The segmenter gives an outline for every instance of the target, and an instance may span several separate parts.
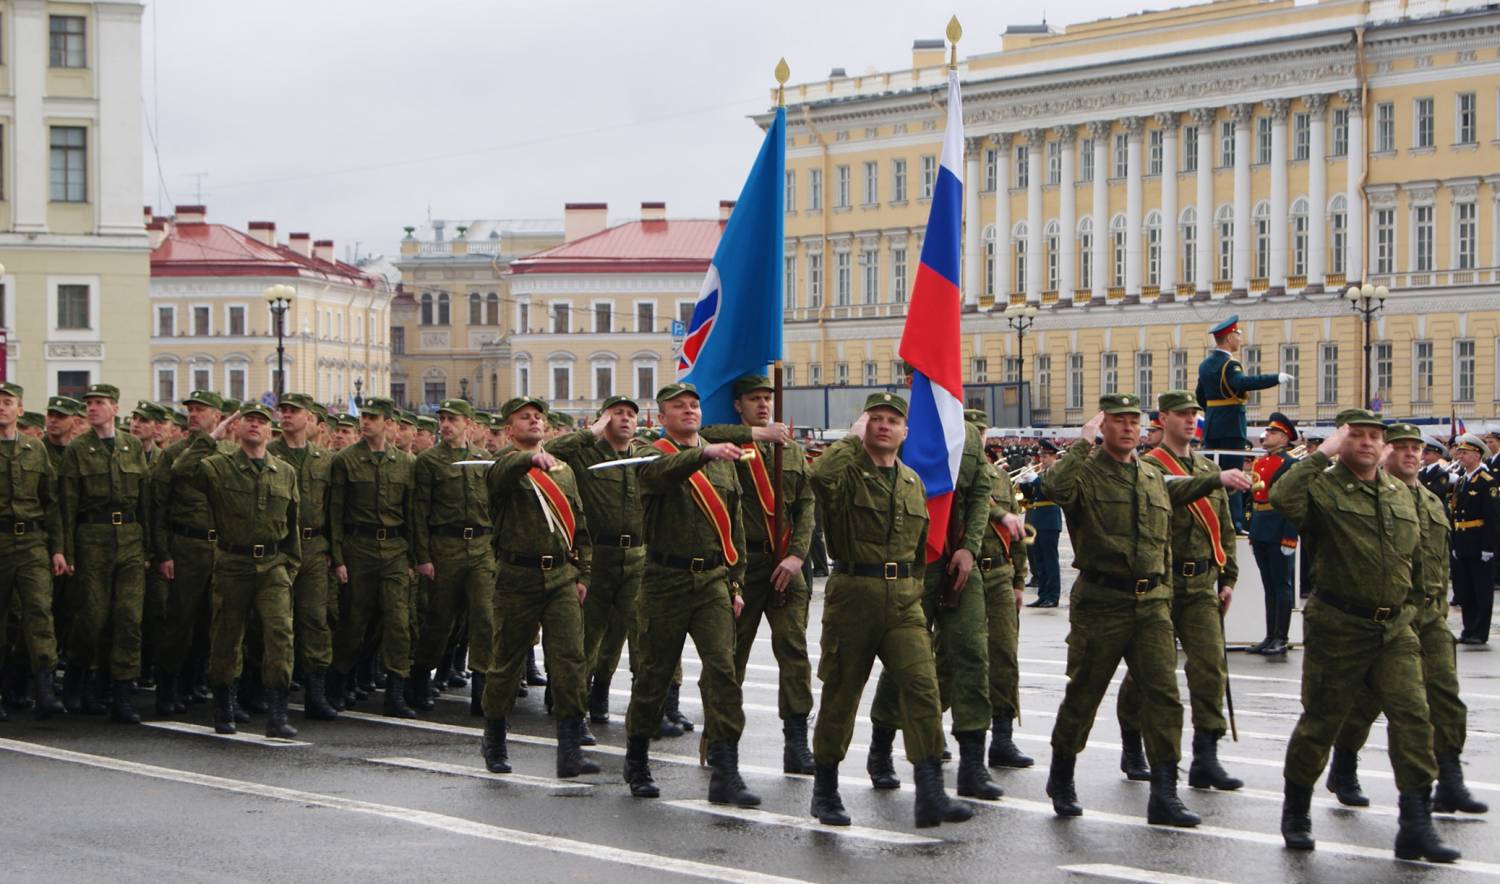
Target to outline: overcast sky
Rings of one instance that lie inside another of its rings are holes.
[[[1044,11],[1054,26],[1140,11],[1141,0],[1069,0],[1051,5],[950,0],[951,9],[907,0],[712,2],[634,2],[411,0],[149,0],[143,24],[146,120],[158,133],[160,167],[148,142],[144,194],[156,206],[205,201],[211,220],[241,227],[250,220],[274,220],[282,237],[294,230],[336,240],[339,256],[355,242],[363,253],[394,253],[405,226],[427,218],[559,218],[565,201],[608,201],[612,218],[634,217],[642,200],[665,200],[673,217],[712,217],[719,199],[736,197],[762,135],[747,115],[766,108],[776,60],[786,56],[794,83],[823,79],[834,66],[854,74],[909,66],[912,39],[941,37],[949,14],[957,13],[965,29],[960,53],[995,52],[1006,24],[1035,23]]]

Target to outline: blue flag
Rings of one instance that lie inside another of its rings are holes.
[[[703,284],[678,356],[679,379],[696,385],[702,402],[703,423],[739,423],[733,404],[733,382],[744,375],[765,373],[767,365],[782,358],[783,336],[783,286],[785,130],[785,109],[779,107],[724,231]]]

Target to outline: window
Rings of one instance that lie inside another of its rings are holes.
[[[678,301],[679,319],[685,328],[691,325],[696,306],[695,301]]]
[[[808,274],[807,278],[809,297],[809,307],[816,309],[821,307],[823,302],[822,296],[823,286],[823,257],[821,253],[808,253]]]
[[[1307,272],[1308,226],[1308,206],[1306,201],[1299,199],[1293,204],[1291,212],[1291,274],[1295,276],[1305,276]]]
[[[50,201],[55,202],[85,202],[87,198],[86,147],[86,128],[69,126],[53,126],[50,130]]]
[[[604,334],[613,333],[612,316],[612,304],[608,302],[596,302],[594,306],[594,332]]]
[[[1328,265],[1332,273],[1345,273],[1346,250],[1348,233],[1347,228],[1347,202],[1343,195],[1339,195],[1330,203],[1329,220],[1331,232],[1330,240],[1331,248]]]
[[[157,321],[156,336],[161,337],[171,337],[175,335],[175,306],[158,306],[156,310]]]
[[[424,404],[435,406],[447,398],[447,384],[446,379],[439,378],[424,380]]]
[[[1309,113],[1294,113],[1293,120],[1293,159],[1304,161],[1310,159],[1310,152],[1311,118]]]
[[[970,378],[970,383],[978,384],[988,383],[987,360],[985,357],[975,357],[971,359]]]
[[[1012,293],[1017,293],[1025,291],[1027,286],[1027,244],[1028,230],[1026,222],[1021,222],[1016,227],[1013,233],[1013,241],[1012,245],[1015,256],[1014,276],[1011,282]]]
[[[1347,107],[1335,108],[1332,115],[1332,146],[1331,155],[1337,157],[1348,156],[1348,129],[1349,111]]]
[[[852,286],[851,271],[851,254],[847,251],[837,251],[835,255],[835,306],[849,306],[851,302],[851,290]]]
[[[891,375],[893,384],[899,386],[905,386],[907,382],[907,378],[906,363],[899,359],[891,362]]]
[[[405,328],[400,326],[393,326],[390,330],[390,342],[392,355],[405,355]]]
[[[636,304],[636,332],[641,333],[653,333],[655,329],[655,302],[641,302]]]
[[[1477,105],[1475,92],[1461,93],[1457,96],[1456,129],[1456,144],[1475,144],[1477,139]]]
[[[90,372],[86,370],[66,370],[57,372],[57,394],[81,400],[90,383]]]
[[[517,322],[517,331],[524,334],[530,332],[529,319],[529,301],[522,300],[517,302],[516,306]]]
[[[1062,144],[1058,141],[1047,142],[1047,154],[1048,172],[1047,183],[1051,185],[1059,185],[1061,178],[1061,152]]]
[[[1183,214],[1181,221],[1182,259],[1182,271],[1181,280],[1188,283],[1194,283],[1197,279],[1197,237],[1196,210],[1190,206]]]
[[[156,397],[158,402],[171,403],[177,401],[176,388],[176,375],[175,368],[167,366],[158,366],[156,370]]]
[[[863,204],[868,206],[878,203],[878,164],[873,161],[864,162]]]
[[[1434,383],[1434,350],[1432,341],[1415,341],[1414,346],[1413,375],[1413,402],[1428,403],[1432,402],[1432,391]]]
[[[907,279],[907,249],[903,247],[891,249],[892,273],[892,303],[902,303],[906,302],[908,284]]]
[[[861,250],[860,262],[862,273],[863,302],[867,305],[874,305],[879,303],[880,285],[879,251],[872,247]]]
[[[994,148],[985,149],[984,158],[984,168],[983,191],[988,192],[994,192],[997,186],[998,164],[998,150]]]
[[[1033,398],[1033,407],[1043,411],[1049,410],[1051,397],[1050,392],[1051,379],[1050,360],[1050,355],[1044,354],[1039,354],[1034,357],[1034,374],[1035,394]]]
[[[1067,386],[1066,409],[1080,409],[1083,405],[1084,383],[1084,353],[1068,353]]]
[[[517,366],[516,383],[516,394],[523,397],[530,395],[529,386],[529,365],[522,364]]]
[[[1173,389],[1190,389],[1188,382],[1188,351],[1180,349],[1170,351],[1171,384]]]
[[[921,159],[922,178],[920,195],[920,199],[931,199],[935,185],[937,170],[937,159],[935,155],[924,155]]]
[[[878,363],[874,361],[865,361],[863,368],[863,383],[867,386],[874,386],[878,384]]]
[[[571,366],[564,364],[556,364],[551,366],[552,382],[551,400],[568,400],[572,399],[571,390]]]
[[[480,293],[474,292],[469,295],[468,302],[469,307],[468,324],[472,326],[482,324],[483,318],[483,298]]]
[[[636,364],[635,369],[635,390],[634,394],[637,399],[652,398],[655,393],[655,366],[651,364]]]
[[[1105,395],[1117,392],[1118,388],[1118,373],[1117,354],[1113,352],[1103,352],[1101,356],[1101,365],[1100,394]]]
[[[818,362],[814,362],[809,365],[809,382],[812,387],[821,386],[822,382],[822,365]]]
[[[1146,285],[1160,285],[1160,268],[1162,233],[1161,217],[1158,213],[1153,211],[1147,215],[1145,227],[1146,261]]]
[[[438,294],[436,301],[437,307],[437,316],[436,321],[438,325],[446,326],[450,324],[450,298],[447,292],[443,292]]]
[[[1231,121],[1222,121],[1220,125],[1220,148],[1219,153],[1220,157],[1219,166],[1224,168],[1231,167],[1235,164],[1235,123]]]
[[[1475,377],[1476,371],[1475,344],[1474,340],[1460,340],[1455,342],[1455,359],[1454,400],[1458,402],[1473,402],[1475,397]]]
[[[500,306],[500,299],[496,293],[491,292],[486,295],[485,302],[486,309],[484,323],[485,325],[499,326]],[[373,316],[371,337],[372,341],[374,337],[373,329]]]
[[[1456,255],[1455,268],[1461,270],[1473,270],[1476,265],[1477,228],[1476,223],[1476,205],[1470,201],[1455,204]]]
[[[1059,286],[1059,264],[1060,260],[1059,247],[1059,226],[1057,221],[1053,220],[1046,225],[1045,232],[1045,251],[1047,266],[1045,285],[1046,291],[1056,291]]]
[[[1228,281],[1232,278],[1233,262],[1234,232],[1233,211],[1232,207],[1226,205],[1219,210],[1216,219],[1219,239],[1218,246],[1219,257],[1217,281]]]
[[[1339,402],[1338,380],[1338,346],[1334,343],[1321,343],[1319,347],[1319,396],[1318,401],[1320,405],[1333,405]]]
[[[1001,380],[1005,383],[1019,383],[1021,374],[1022,363],[1020,357],[1005,356],[1002,361],[1003,372]]]
[[[1092,287],[1092,261],[1093,249],[1092,218],[1085,218],[1079,223],[1078,243],[1079,267],[1077,277],[1081,288],[1088,289]]]
[[[1375,247],[1375,273],[1392,274],[1395,269],[1395,209],[1378,209],[1375,213],[1376,242]]]
[[[1148,165],[1147,174],[1153,176],[1161,176],[1163,168],[1163,130],[1157,129],[1149,131],[1148,142]]]
[[[1434,146],[1434,109],[1433,98],[1420,98],[1415,100],[1414,105],[1413,134],[1415,148],[1428,148]]]
[[[850,207],[850,194],[851,180],[850,169],[848,165],[838,165],[836,169],[835,200],[833,205],[837,209]]]
[[[812,168],[809,172],[809,211],[818,212],[822,210],[822,169]]]
[[[789,214],[796,212],[796,170],[785,170],[784,181],[784,211]]]
[[[1029,184],[1029,146],[1021,145],[1016,148],[1015,176],[1016,188],[1027,188]]]
[[[609,364],[594,364],[594,385],[593,398],[601,400],[613,395],[614,387],[614,366]]]
[[[1183,153],[1181,167],[1184,172],[1198,172],[1198,152],[1199,130],[1198,126],[1187,126],[1182,129]]]
[[[1112,261],[1112,286],[1120,287],[1125,285],[1126,250],[1126,223],[1123,215],[1118,215],[1111,221]]]
[[[1389,402],[1393,383],[1393,346],[1389,341],[1384,342],[1376,342],[1373,347],[1374,395],[1378,396],[1383,402]]]
[[[210,390],[213,386],[211,378],[211,368],[199,365],[192,368],[193,390]]]
[[[1128,133],[1116,133],[1114,137],[1113,178],[1125,178],[1129,174],[1128,151]]]
[[[1135,356],[1136,376],[1136,391],[1144,403],[1154,401],[1153,354],[1148,351],[1138,351]]]
[[[1241,352],[1241,361],[1246,374],[1257,374],[1261,372],[1261,350],[1259,346],[1245,346]],[[1249,393],[1246,404],[1257,407],[1261,404],[1261,391],[1257,390]]]
[[[1296,406],[1299,400],[1300,352],[1298,345],[1294,344],[1283,344],[1280,348],[1280,367],[1279,371],[1292,376],[1292,380],[1278,386],[1278,404],[1285,406]]]
[[[1270,244],[1269,240],[1270,226],[1270,211],[1268,203],[1262,202],[1255,207],[1253,215],[1255,242],[1254,266],[1255,270],[1254,277],[1263,279],[1269,275],[1269,260]]]
[[[247,398],[247,386],[248,367],[242,364],[237,365],[231,365],[226,368],[226,387],[229,398],[242,401]]]
[[[848,363],[844,361],[840,361],[835,364],[836,376],[836,383],[840,386],[847,386],[849,381],[849,372]]]
[[[901,203],[907,201],[907,166],[905,158],[897,158],[892,160],[892,198],[894,202]]]
[[[1417,272],[1428,272],[1434,269],[1433,262],[1434,240],[1434,207],[1430,205],[1413,206],[1414,247],[1413,264],[1412,269]]]
[[[1272,153],[1272,134],[1273,122],[1271,118],[1262,116],[1255,119],[1256,127],[1256,156],[1255,163],[1260,164],[1270,164]]]
[[[551,305],[552,334],[570,334],[570,305],[566,303],[555,303]]]
[[[1395,151],[1395,135],[1394,104],[1390,102],[1381,102],[1375,106],[1375,124],[1374,153],[1389,153]]]
[[[795,254],[786,254],[784,258],[783,303],[784,309],[790,310],[796,307],[797,303],[796,293],[797,289],[797,262]]]
[[[1092,182],[1094,178],[1094,161],[1093,138],[1082,139],[1080,150],[1080,174],[1079,181],[1084,182]]]
[[[202,337],[211,335],[211,308],[207,306],[193,306],[191,310],[193,323],[193,335]]]
[[[244,336],[246,332],[246,308],[242,305],[232,305],[227,308],[227,329],[226,334],[230,336]]]
[[[49,19],[49,65],[54,68],[86,68],[86,18],[79,16],[51,15]]]
[[[424,326],[433,325],[433,296],[429,293],[425,293],[421,296],[420,305],[419,323]]]

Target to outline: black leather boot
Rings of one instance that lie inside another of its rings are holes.
[[[176,686],[177,678],[176,673],[172,673],[165,670],[157,670],[155,677],[155,707],[157,715],[164,717],[174,715],[178,710],[176,700]]]
[[[305,676],[304,718],[315,720],[336,720],[339,712],[329,703],[327,690],[328,674],[329,670],[322,668],[309,669]]]
[[[1078,802],[1074,783],[1075,755],[1054,750],[1045,791],[1052,801],[1056,815],[1072,817],[1081,816],[1083,811]]]
[[[1432,803],[1432,809],[1442,813],[1459,812],[1475,814],[1487,813],[1488,805],[1473,798],[1465,783],[1459,753],[1441,753],[1436,758],[1439,771],[1437,783]]]
[[[535,647],[528,651],[525,679],[525,684],[529,686],[547,686],[549,682],[547,678],[540,671],[536,663]]]
[[[230,735],[237,733],[237,728],[234,717],[232,700],[233,690],[231,686],[222,686],[213,688],[213,703],[212,714],[213,726],[216,733]]]
[[[784,748],[783,755],[783,768],[785,773],[796,774],[815,774],[816,766],[808,745],[808,716],[803,714],[790,716],[783,720]]]
[[[266,733],[267,738],[279,738],[290,739],[297,736],[297,730],[288,723],[288,688],[281,688],[267,691],[269,704]]]
[[[900,781],[894,769],[892,753],[896,729],[876,725],[872,730],[866,768],[874,789],[896,789],[900,787]]]
[[[1189,785],[1194,788],[1211,788],[1228,791],[1237,790],[1244,785],[1242,780],[1229,775],[1220,764],[1217,757],[1217,743],[1223,734],[1219,732],[1195,731],[1192,744],[1193,757],[1189,769]]]
[[[109,700],[111,687],[107,675],[102,671],[91,671],[85,683],[85,689],[83,703],[83,713],[91,715],[107,715],[110,711],[110,704]]]
[[[389,717],[412,718],[417,717],[415,711],[405,703],[405,679],[393,672],[388,672],[386,679],[383,713]]]
[[[685,732],[682,727],[664,713],[659,727],[658,736],[661,738],[674,738],[683,736]]]
[[[594,774],[600,771],[598,764],[586,758],[583,754],[580,744],[581,719],[558,720],[557,727],[557,750],[556,769],[558,778],[572,778],[584,774]]]
[[[1201,817],[1184,806],[1177,793],[1178,771],[1175,763],[1164,763],[1152,767],[1150,777],[1151,787],[1147,810],[1147,819],[1149,824],[1182,827],[1195,827],[1201,823]]]
[[[815,764],[813,793],[809,812],[823,824],[835,826],[848,826],[852,822],[845,809],[838,791],[838,764]]]
[[[1434,863],[1451,863],[1462,857],[1459,851],[1444,844],[1439,837],[1431,821],[1432,801],[1429,789],[1418,792],[1403,793],[1398,796],[1399,827],[1395,842],[1395,854],[1397,858],[1405,860],[1423,859]]]
[[[914,810],[916,828],[931,828],[946,822],[950,823],[968,821],[972,816],[972,811],[968,806],[949,797],[944,788],[941,758],[934,757],[915,762],[913,773],[916,791]]]
[[[607,723],[610,719],[609,702],[610,678],[602,679],[596,676],[591,684],[588,702],[589,712],[589,721],[595,724]]]
[[[474,670],[471,677],[470,688],[471,693],[469,711],[470,717],[483,717],[482,700],[486,682],[486,674],[480,671]]]
[[[233,720],[238,724],[244,724],[249,722],[250,718],[249,714],[241,704],[239,698],[241,694],[239,679],[231,681],[231,698],[230,698]]]
[[[336,712],[345,710],[346,676],[335,668],[329,667],[324,671],[325,687],[325,696],[329,706]]]
[[[985,764],[985,730],[958,732],[955,736],[959,745],[959,765],[956,779],[958,796],[987,800],[997,800],[1004,795],[1002,788],[994,783]]]
[[[506,744],[507,720],[503,718],[486,720],[481,745],[482,756],[487,770],[495,774],[511,773],[512,769],[508,761],[508,752]]]
[[[432,679],[430,670],[413,671],[405,687],[405,697],[407,704],[415,710],[426,711],[431,711],[435,705],[432,693]]]
[[[590,729],[587,716],[583,716],[579,720],[580,725],[579,730],[579,741],[581,746],[593,746],[597,745],[597,739]]]
[[[1367,807],[1371,802],[1364,794],[1357,774],[1358,760],[1357,753],[1334,747],[1325,786],[1328,790],[1334,793],[1341,804],[1353,807]]]
[[[238,704],[251,713],[262,714],[269,712],[269,708],[261,674],[259,667],[245,666],[239,688]]]
[[[130,680],[114,680],[111,685],[110,717],[113,722],[131,724],[138,724],[142,721],[130,702],[132,686]]]
[[[73,664],[68,666],[64,672],[63,691],[63,704],[66,711],[71,714],[81,714],[83,709],[84,673],[80,666]]]
[[[1034,759],[1022,753],[1015,744],[1013,738],[1013,721],[1009,714],[992,718],[992,738],[987,760],[990,767],[1025,768],[1035,765]]]
[[[1281,830],[1286,848],[1296,850],[1315,850],[1315,840],[1311,833],[1310,807],[1312,796],[1312,788],[1297,785],[1288,780],[1284,787],[1284,798],[1281,821]]]
[[[33,690],[35,702],[35,717],[39,720],[44,720],[52,715],[65,713],[64,704],[56,697],[53,681],[53,672],[49,669],[45,669],[34,674],[34,685]]]
[[[742,807],[757,807],[762,801],[757,794],[749,791],[739,773],[737,743],[724,741],[711,744],[708,749],[708,762],[711,769],[711,776],[708,794],[708,802],[716,804],[731,804]]]
[[[639,798],[658,798],[660,793],[650,774],[648,754],[649,741],[647,737],[628,736],[623,772],[623,779],[629,786],[632,796]]]
[[[674,683],[669,686],[664,711],[665,717],[678,726],[685,732],[690,732],[694,730],[695,724],[683,715],[680,708],[680,685]]]
[[[1120,767],[1130,781],[1149,781],[1151,777],[1151,771],[1143,749],[1141,732],[1122,729],[1121,734],[1122,745]]]

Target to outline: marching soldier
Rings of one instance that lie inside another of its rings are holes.
[[[1453,575],[1454,595],[1462,614],[1462,628],[1458,643],[1468,645],[1484,645],[1488,642],[1493,604],[1496,569],[1495,553],[1500,547],[1500,482],[1483,459],[1484,441],[1472,435],[1463,435],[1453,446],[1454,453],[1463,470],[1452,486],[1450,508],[1453,527]]]
[[[686,637],[691,636],[702,663],[700,680],[711,776],[708,801],[754,807],[761,798],[747,789],[738,770],[738,742],[744,726],[742,695],[734,664],[736,618],[744,605],[740,593],[745,571],[741,492],[734,465],[744,453],[733,443],[706,444],[700,437],[701,412],[698,392],[692,384],[672,383],[656,393],[666,434],[652,443],[662,456],[642,466],[639,472],[648,560],[638,606],[640,655],[626,719],[627,751],[624,775],[634,797],[653,798],[660,794],[649,771],[648,741],[658,730],[667,693]]]
[[[572,470],[542,448],[548,410],[543,399],[517,396],[501,409],[513,444],[499,455],[484,476],[493,520],[504,528],[497,544],[498,575],[494,597],[494,676],[486,682],[483,698],[485,726],[481,750],[488,771],[508,774],[507,721],[516,699],[534,634],[542,626],[557,732],[556,774],[562,779],[600,771],[597,764],[583,756],[581,740],[585,702],[582,606],[589,588],[592,546]]]
[[[1413,589],[1413,567],[1421,539],[1419,512],[1407,487],[1380,468],[1385,426],[1375,414],[1363,409],[1346,409],[1337,415],[1337,427],[1317,452],[1297,463],[1271,491],[1271,503],[1314,541],[1312,566],[1315,590],[1304,611],[1306,637],[1302,681],[1303,710],[1286,749],[1281,830],[1288,849],[1313,850],[1310,814],[1311,794],[1339,730],[1363,688],[1371,688],[1388,720],[1389,755],[1400,794],[1397,857],[1451,863],[1460,854],[1442,843],[1431,823],[1431,787],[1436,776],[1432,729],[1423,684],[1420,642],[1411,624],[1418,610],[1408,601]]]
[[[1418,473],[1418,481],[1439,499],[1446,511],[1454,477],[1449,464],[1445,460],[1448,453],[1443,446],[1435,442],[1425,442],[1422,449],[1422,466]]]
[[[778,666],[778,710],[784,729],[783,769],[788,773],[814,774],[814,760],[808,746],[808,717],[812,708],[811,671],[806,642],[810,592],[802,574],[813,530],[814,500],[803,449],[790,438],[783,424],[772,425],[774,389],[768,376],[754,374],[736,380],[734,404],[742,425],[705,427],[704,438],[754,447],[756,456],[736,464],[741,487],[748,490],[742,498],[747,567],[742,595],[745,607],[736,620],[736,674],[742,686],[762,616],[770,626],[773,653]],[[780,437],[785,445],[781,483],[780,537],[772,537],[774,437]]]
[[[381,396],[366,399],[359,418],[360,440],[333,456],[330,473],[330,552],[336,579],[348,589],[347,601],[334,636],[334,661],[327,690],[336,705],[341,701],[347,680],[361,659],[374,650],[373,635],[380,635],[380,648],[387,674],[383,712],[389,716],[411,718],[417,714],[405,703],[405,678],[411,667],[410,594],[411,553],[408,541],[412,517],[412,459],[393,445],[389,438],[396,426],[394,402]]]
[[[1453,638],[1446,625],[1448,610],[1446,597],[1449,567],[1449,528],[1446,510],[1436,495],[1419,484],[1418,459],[1423,440],[1417,427],[1399,422],[1386,427],[1387,455],[1384,466],[1391,476],[1407,484],[1418,507],[1421,539],[1415,563],[1411,601],[1418,609],[1411,623],[1421,645],[1423,681],[1433,730],[1438,779],[1432,807],[1440,812],[1486,813],[1487,805],[1474,799],[1465,785],[1460,757],[1466,737],[1467,708],[1460,697]],[[1366,687],[1344,721],[1335,740],[1327,786],[1344,805],[1363,807],[1370,801],[1362,792],[1357,775],[1357,760],[1380,709],[1377,696]]]
[[[1037,598],[1026,606],[1034,608],[1057,608],[1060,600],[1060,566],[1058,545],[1063,527],[1062,511],[1048,496],[1045,487],[1045,480],[1049,470],[1058,461],[1058,448],[1050,439],[1039,441],[1037,453],[1037,472],[1032,480],[1021,484],[1021,491],[1025,499],[1027,523],[1036,533],[1028,552],[1028,558],[1037,586]]]
[[[1190,787],[1235,790],[1243,786],[1243,780],[1229,776],[1217,759],[1217,743],[1229,728],[1222,709],[1228,676],[1224,653],[1223,614],[1230,604],[1237,576],[1235,541],[1226,492],[1218,487],[1207,497],[1174,507],[1171,518],[1171,570],[1173,590],[1171,614],[1175,634],[1184,651],[1194,733],[1189,778]],[[1189,442],[1195,430],[1199,407],[1189,391],[1175,389],[1158,397],[1160,419],[1163,426],[1162,445],[1146,454],[1173,477],[1215,475],[1219,467],[1204,456],[1191,453]],[[1117,711],[1122,731],[1122,769],[1131,780],[1151,779],[1141,744],[1141,701],[1134,677],[1127,673],[1118,696]]]
[[[900,462],[897,454],[906,437],[907,401],[894,393],[876,393],[867,398],[863,413],[846,437],[828,448],[811,466],[814,491],[826,512],[841,514],[826,525],[829,550],[836,563],[826,586],[819,673],[823,686],[813,741],[816,769],[810,813],[826,825],[846,826],[851,823],[838,791],[838,766],[847,753],[860,701],[873,661],[879,658],[898,695],[901,726],[916,785],[915,824],[922,828],[971,819],[972,809],[951,799],[944,790],[941,756],[943,750],[942,715],[937,673],[923,605],[928,515],[923,484],[915,472]]]
[[[289,464],[297,478],[299,497],[297,512],[301,561],[292,571],[291,593],[294,631],[306,684],[304,717],[317,720],[336,720],[338,713],[327,697],[327,672],[333,661],[332,634],[328,620],[330,597],[327,528],[332,452],[308,439],[317,424],[313,398],[304,393],[287,393],[279,402],[282,437],[268,445],[269,452]]]
[[[177,463],[198,461],[193,480],[207,507],[207,523],[213,525],[218,553],[213,572],[215,609],[211,629],[208,681],[214,695],[213,723],[216,733],[236,734],[233,686],[240,667],[247,625],[254,619],[261,625],[262,658],[258,667],[270,700],[266,737],[291,738],[298,733],[288,722],[288,693],[293,663],[292,576],[299,570],[302,556],[297,473],[288,463],[268,453],[273,412],[266,406],[251,401],[239,409],[236,433],[238,443],[232,453],[218,449],[210,435],[195,436]]]
[[[412,454],[418,455],[434,446],[438,442],[440,435],[440,427],[437,419],[433,417],[424,415],[417,418],[417,429],[412,441]]]
[[[1290,623],[1296,600],[1294,585],[1294,557],[1300,540],[1296,526],[1271,505],[1270,496],[1275,485],[1297,461],[1287,450],[1297,436],[1296,423],[1281,412],[1273,412],[1262,436],[1262,444],[1267,453],[1253,461],[1251,469],[1254,476],[1249,540],[1261,579],[1264,596],[1266,635],[1263,641],[1246,649],[1247,653],[1271,656],[1285,655],[1288,651]]]
[[[1166,582],[1171,564],[1171,516],[1173,508],[1187,505],[1221,488],[1245,490],[1251,483],[1236,469],[1168,482],[1163,465],[1136,459],[1141,410],[1137,396],[1117,393],[1100,397],[1100,412],[1083,427],[1081,436],[1046,477],[1047,490],[1065,511],[1073,536],[1079,578],[1072,591],[1066,689],[1052,735],[1053,760],[1046,789],[1058,816],[1081,816],[1074,784],[1075,757],[1085,746],[1097,708],[1122,657],[1141,695],[1141,727],[1151,770],[1151,792],[1147,807],[1148,823],[1192,827],[1201,819],[1185,807],[1176,793],[1182,714],[1175,676],[1176,659],[1171,611],[1173,592]],[[1097,453],[1093,441],[1102,431],[1103,444]]]
[[[1211,450],[1249,450],[1246,404],[1250,392],[1291,382],[1294,378],[1287,373],[1246,375],[1236,356],[1243,344],[1243,334],[1239,328],[1237,315],[1232,314],[1209,330],[1216,345],[1200,364],[1195,396],[1204,413],[1204,446]],[[1243,496],[1239,493],[1230,493],[1229,504],[1237,535],[1245,533]],[[1221,456],[1216,459],[1223,469],[1239,469],[1243,463],[1243,457]]]
[[[45,414],[44,437],[45,448],[54,469],[60,469],[64,450],[67,446],[80,432],[80,423],[83,412],[83,404],[77,400],[67,396],[54,396],[49,399]]]
[[[457,623],[466,615],[472,672],[470,714],[481,716],[486,677],[492,668],[496,575],[496,560],[490,538],[493,529],[484,468],[457,466],[459,460],[489,460],[485,453],[467,442],[472,406],[464,399],[447,399],[438,408],[440,442],[416,456],[415,474],[413,549],[419,575],[431,582],[426,612],[414,658],[411,693],[417,709],[432,709],[431,672],[438,667]]]
[[[992,739],[987,760],[990,767],[1026,768],[1034,765],[1034,760],[1020,752],[1013,739],[1013,726],[1019,710],[1019,663],[1018,659],[1019,615],[1027,573],[1026,546],[1017,538],[1025,533],[1025,523],[1018,500],[1019,496],[1003,463],[986,465],[991,484],[988,518],[977,565],[984,585],[988,631],[989,694],[992,711]]]
[[[130,702],[131,680],[139,676],[146,545],[145,529],[150,513],[147,467],[141,445],[132,437],[117,434],[114,420],[118,409],[119,388],[103,383],[90,385],[83,396],[89,429],[69,443],[62,460],[60,491],[65,557],[77,585],[78,609],[74,618],[63,699],[70,712],[83,710],[84,673],[89,666],[98,666],[100,678],[110,680],[110,714],[115,722],[137,724],[141,721]],[[103,712],[103,706],[90,702],[88,712]]]

